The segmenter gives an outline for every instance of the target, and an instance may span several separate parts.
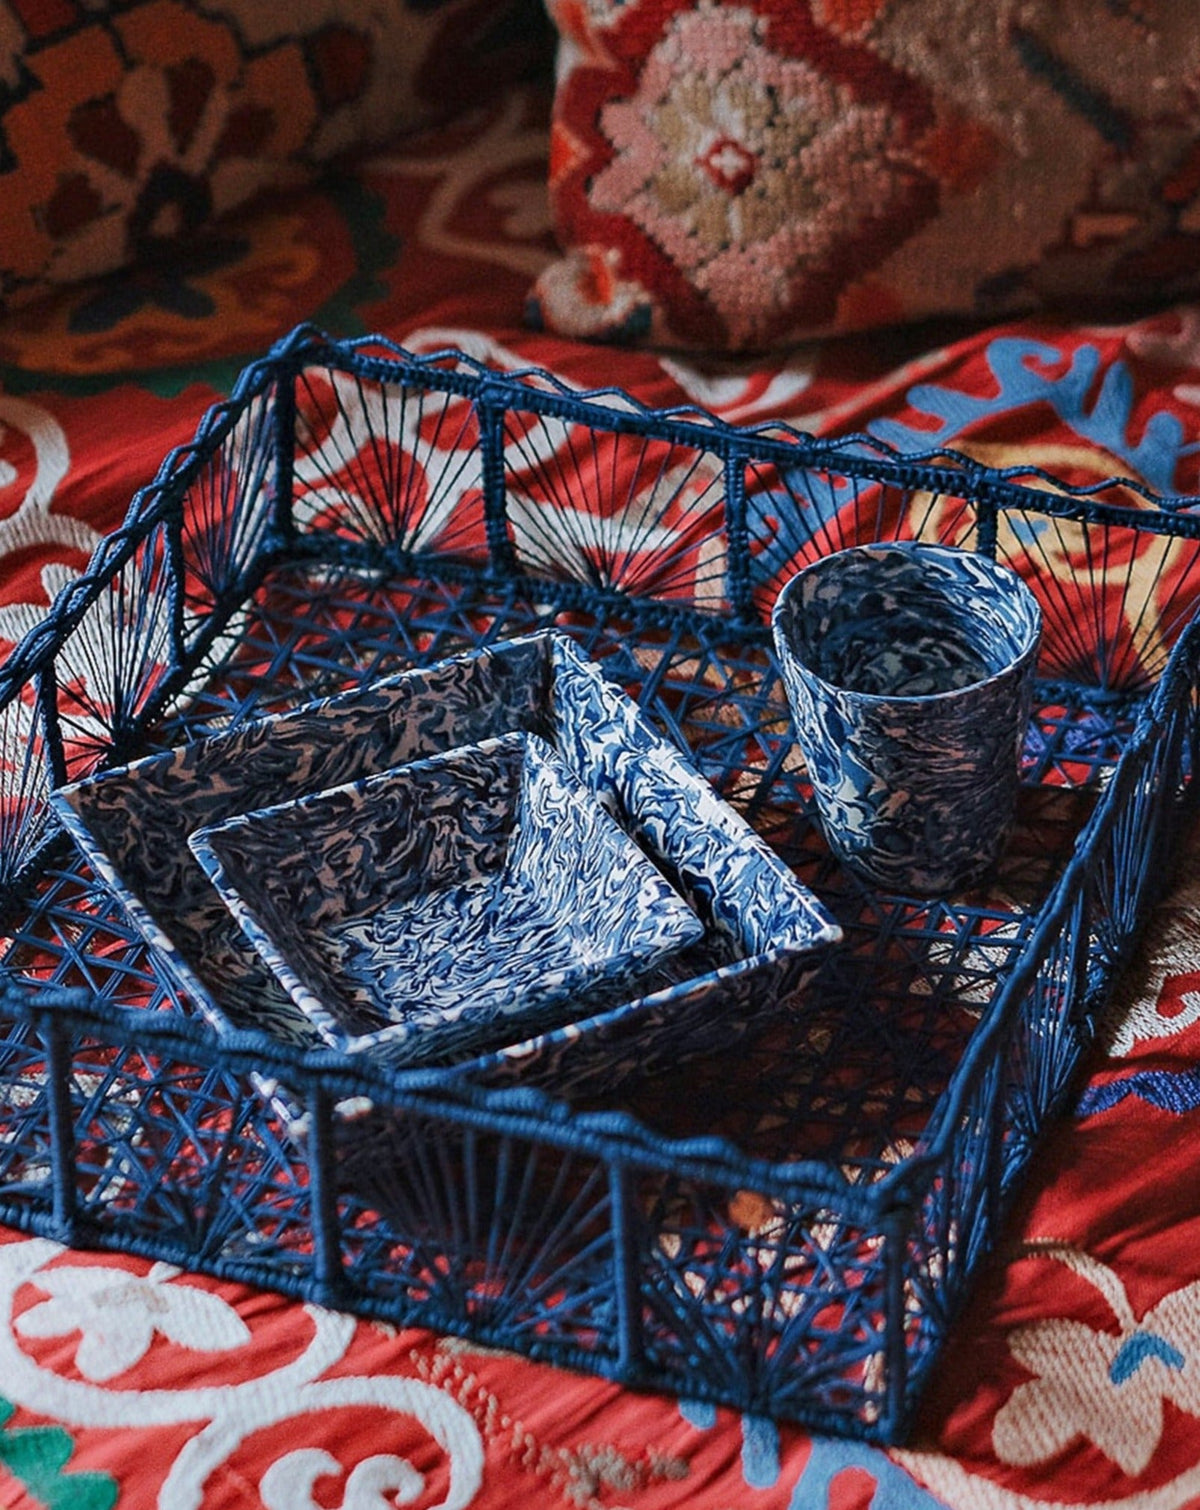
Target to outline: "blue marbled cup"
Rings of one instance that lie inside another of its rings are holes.
[[[814,563],[786,583],[773,609],[773,635],[800,746],[808,768],[824,833],[835,854],[863,878],[888,891],[941,895],[977,881],[998,856],[1014,814],[1021,747],[1030,714],[1042,615],[1034,595],[1015,573],[983,556],[951,547],[903,542],[846,548]]]

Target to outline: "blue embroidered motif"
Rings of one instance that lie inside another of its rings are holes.
[[[1184,1115],[1200,1108],[1200,1067],[1176,1072],[1156,1070],[1135,1073],[1115,1081],[1088,1087],[1078,1099],[1075,1115],[1079,1118],[1094,1115],[1112,1108],[1131,1095],[1159,1109],[1178,1115]]]
[[[678,1400],[678,1408],[681,1416],[697,1431],[707,1431],[714,1428],[717,1418],[717,1407],[711,1401],[683,1399]]]
[[[1077,434],[1118,457],[1156,489],[1171,491],[1181,458],[1200,451],[1200,443],[1185,444],[1183,426],[1176,416],[1163,410],[1150,415],[1137,442],[1129,435],[1134,401],[1133,379],[1125,362],[1115,361],[1104,373],[1093,404],[1087,406],[1101,368],[1101,355],[1095,346],[1083,345],[1072,354],[1069,370],[1056,378],[1044,370],[1062,362],[1064,353],[1050,344],[1014,337],[1002,337],[988,344],[986,360],[996,382],[995,396],[979,397],[935,384],[917,384],[907,394],[910,404],[941,423],[933,429],[890,419],[877,420],[868,427],[873,436],[904,451],[921,451],[947,443],[976,421],[1044,401]]]
[[[919,1485],[901,1468],[881,1452],[854,1442],[822,1439],[813,1441],[811,1454],[793,1489],[787,1510],[817,1510],[828,1505],[830,1489],[837,1474],[849,1468],[858,1468],[875,1477],[877,1486],[870,1502],[870,1510],[945,1510],[943,1503]]]
[[[867,426],[871,436],[902,451],[919,453],[953,444],[957,437],[978,421],[1043,402],[1080,437],[1106,449],[1157,490],[1172,491],[1181,460],[1200,451],[1200,441],[1185,443],[1185,430],[1176,416],[1163,410],[1149,415],[1136,442],[1130,434],[1135,396],[1132,376],[1126,363],[1115,360],[1100,377],[1102,361],[1098,348],[1088,345],[1075,349],[1066,372],[1054,377],[1050,370],[1062,364],[1064,352],[1051,344],[1005,336],[988,343],[986,358],[997,388],[991,397],[975,395],[937,384],[917,383],[907,392],[908,403],[939,424],[917,426],[899,419],[878,419]],[[754,576],[770,581],[806,543],[822,537],[837,538],[835,523],[840,510],[853,501],[860,484],[853,479],[821,477],[798,468],[786,474],[787,489],[752,495],[746,501],[752,536],[760,543]],[[1048,526],[1044,519],[1021,520],[1013,514],[1009,526],[1041,534]]]
[[[781,1469],[778,1425],[769,1418],[746,1414],[742,1416],[742,1447],[741,1462],[744,1481],[748,1487],[766,1489],[772,1487],[778,1480]],[[706,1431],[713,1429],[717,1420],[717,1407],[710,1402],[681,1399],[677,1403],[681,1416],[697,1430]]]
[[[771,1488],[777,1481],[780,1471],[779,1436],[777,1425],[767,1417],[744,1415],[742,1419],[743,1440],[741,1457],[743,1477],[748,1487],[759,1489]]]
[[[1137,1373],[1143,1362],[1152,1357],[1157,1358],[1167,1367],[1178,1371],[1183,1368],[1186,1360],[1183,1355],[1175,1346],[1156,1334],[1149,1332],[1137,1332],[1124,1343],[1109,1367],[1109,1377],[1114,1384],[1120,1385]]]

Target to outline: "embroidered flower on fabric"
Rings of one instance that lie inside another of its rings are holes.
[[[866,221],[902,196],[911,168],[892,157],[893,113],[886,105],[860,102],[850,90],[802,60],[775,55],[766,44],[767,20],[750,9],[702,4],[675,17],[647,59],[633,98],[612,100],[602,111],[601,125],[615,149],[614,159],[596,176],[591,196],[594,209],[629,216],[719,312],[734,347],[770,342],[790,303],[796,275],[813,271]]]
[[[320,1510],[313,1489],[318,1479],[340,1475],[343,1471],[341,1463],[328,1451],[318,1448],[302,1448],[275,1461],[262,1476],[260,1492],[265,1510]],[[366,1458],[356,1464],[347,1476],[340,1510],[367,1510],[370,1506],[405,1505],[416,1499],[424,1489],[425,1477],[404,1459],[392,1454],[378,1454]]]
[[[1000,1461],[1024,1468],[1042,1463],[1082,1436],[1131,1477],[1142,1472],[1152,1459],[1162,1434],[1165,1399],[1193,1418],[1200,1415],[1200,1281],[1171,1292],[1138,1319],[1118,1275],[1099,1261],[1068,1246],[1037,1243],[1029,1251],[1060,1262],[1094,1286],[1110,1307],[1116,1326],[1100,1330],[1063,1316],[1014,1329],[1008,1343],[1014,1358],[1036,1377],[1018,1386],[994,1419],[993,1444]]]
[[[93,27],[74,32],[37,56],[37,70],[43,86],[5,115],[4,131],[21,170],[6,180],[13,225],[24,228],[20,252],[9,255],[11,274],[65,282],[122,264],[130,256],[146,259],[176,238],[193,236],[201,225],[285,173],[286,160],[303,146],[318,116],[300,49],[292,39],[247,58],[229,25],[200,16],[173,0],[157,0],[119,19],[116,39]],[[47,140],[69,144],[70,156],[57,164],[42,161],[37,152]]]
[[[233,1308],[218,1295],[193,1285],[169,1283],[182,1271],[168,1263],[155,1263],[145,1278],[124,1269],[101,1266],[65,1266],[41,1270],[33,1282],[52,1297],[21,1313],[14,1323],[19,1334],[31,1338],[48,1338],[81,1333],[74,1362],[83,1376],[94,1382],[106,1382],[136,1365],[150,1348],[156,1332],[175,1344],[195,1351],[218,1352],[240,1347],[250,1339],[249,1330]]]

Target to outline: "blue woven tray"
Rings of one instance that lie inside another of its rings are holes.
[[[302,329],[254,366],[134,502],[125,523],[0,671],[0,1220],[68,1242],[137,1252],[400,1322],[421,1322],[610,1377],[877,1440],[897,1440],[1042,1133],[1064,1098],[1167,860],[1198,752],[1200,514],[1124,482],[1073,490],[1042,475],[992,472],[950,452],[904,458],[862,437],[829,444],[777,427],[738,432],[697,411],[649,412],[619,393],[571,393],[540,372],[500,376],[453,352],[419,360],[376,340],[342,345]],[[756,1012],[756,1033],[668,1056],[597,1041],[592,1075],[506,1086],[384,1071],[246,1031],[219,1041],[76,854],[47,807],[48,791],[99,768],[404,668],[551,626],[569,632],[837,915],[847,939],[800,994]],[[985,888],[935,901],[874,893],[837,870],[815,826],[765,622],[781,582],[802,562],[853,541],[917,536],[988,551],[1020,569],[1042,600],[1046,629],[1015,837]]]

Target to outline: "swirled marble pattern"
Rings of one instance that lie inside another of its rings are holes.
[[[337,1048],[410,1065],[485,1046],[625,995],[665,957],[704,936],[697,916],[542,739],[515,733],[228,821],[192,834],[189,844],[245,933],[320,1033]]]
[[[312,1044],[313,1028],[243,936],[188,848],[187,836],[200,827],[295,796],[332,787],[507,730],[535,726],[548,678],[540,647],[527,641],[501,656],[460,660],[271,718],[104,773],[61,790],[51,800],[93,868],[121,899],[129,916],[170,967],[177,981],[218,1031],[256,1026],[296,1044]]]
[[[51,799],[86,858],[216,1030],[253,1026],[306,1046],[320,1041],[313,1026],[248,942],[187,846],[188,834],[240,814],[380,773],[397,765],[517,730],[541,734],[652,859],[701,920],[706,936],[642,983],[642,996],[482,1056],[477,1067],[493,1078],[559,1076],[573,1063],[592,1085],[661,1054],[673,1063],[689,1051],[719,1047],[801,981],[841,931],[821,904],[668,742],[651,728],[630,698],[608,683],[563,634],[517,639],[208,738],[62,788]]]
[[[945,547],[905,542],[839,551],[799,573],[780,593],[774,616],[775,639],[800,746],[806,760],[826,837],[839,857],[869,880],[891,891],[939,894],[975,880],[996,858],[1014,813],[1021,743],[1029,718],[1042,615],[1035,598],[1016,574],[980,555]]]

